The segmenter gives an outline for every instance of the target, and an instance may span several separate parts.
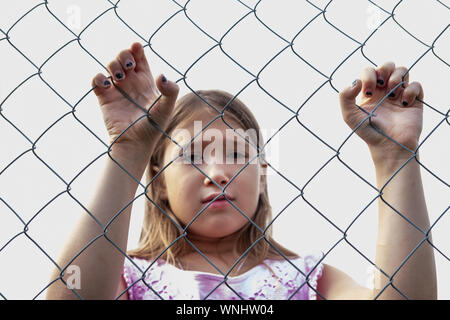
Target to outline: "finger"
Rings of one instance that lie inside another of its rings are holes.
[[[423,101],[424,94],[423,89],[420,83],[418,82],[413,82],[407,86],[404,90],[402,96],[402,103],[405,107],[413,105],[414,101],[418,98]]]
[[[387,62],[380,66],[375,69],[377,76],[377,86],[381,88],[382,88],[387,84],[387,80],[388,80],[395,69],[395,64],[392,62]]]
[[[396,99],[400,97],[404,89],[403,86],[405,87],[408,86],[409,82],[409,73],[407,73],[407,68],[403,67],[397,67],[391,75],[388,81],[387,87],[388,91],[388,92],[394,88],[404,80],[404,84],[399,86],[396,90],[391,93],[390,92],[389,98],[394,99]]]
[[[111,82],[109,80],[104,74],[100,73],[99,73],[93,78],[92,82],[92,86],[94,89],[94,93],[97,95],[101,94],[107,89],[111,86]]]
[[[167,80],[167,79],[164,75],[160,75],[157,79],[156,83],[157,85],[158,90],[161,92],[162,96],[160,100],[160,104],[161,104],[163,109],[167,109],[167,110],[171,109],[175,105],[179,91],[179,85],[174,82]]]
[[[356,117],[351,117],[352,114],[359,111],[356,105],[356,101],[355,100],[361,90],[362,86],[362,81],[358,79],[353,82],[352,86],[350,86],[344,89],[339,93],[339,97],[342,115],[345,122],[353,129],[357,125],[354,123],[349,123],[351,119],[353,119]]]
[[[130,52],[133,55],[135,63],[136,64],[135,69],[137,72],[142,71],[151,73],[150,67],[147,60],[143,47],[140,43],[136,42],[131,45]]]
[[[109,64],[107,68],[109,72],[113,77],[114,80],[119,81],[123,80],[125,77],[125,73],[121,66],[120,62],[116,59],[117,60],[114,60]]]
[[[135,67],[135,61],[133,56],[130,50],[122,50],[117,57],[117,59],[120,63],[122,67],[122,69],[126,71],[127,72],[133,70]]]
[[[368,67],[364,69],[363,70],[361,76],[363,94],[367,97],[368,97],[372,96],[376,86],[377,75],[374,68]]]

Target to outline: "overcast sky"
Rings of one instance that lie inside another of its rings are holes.
[[[44,294],[35,297],[49,282],[50,273],[66,238],[80,215],[86,214],[79,203],[88,206],[103,166],[108,138],[95,95],[90,91],[92,78],[121,51],[136,41],[152,44],[145,51],[154,75],[163,74],[172,81],[179,81],[180,97],[192,90],[221,89],[236,95],[254,112],[266,141],[277,132],[267,147],[268,160],[278,172],[269,172],[268,185],[274,218],[282,211],[273,224],[275,239],[299,254],[332,250],[323,261],[346,272],[363,285],[370,284],[370,264],[361,254],[374,262],[377,227],[377,197],[374,167],[366,145],[355,133],[346,141],[352,130],[342,121],[337,92],[358,78],[363,68],[391,61],[410,68],[410,81],[420,81],[425,90],[424,124],[421,139],[420,157],[426,201],[433,230],[433,240],[438,271],[439,299],[450,299],[450,239],[448,232],[450,225],[449,208],[450,154],[448,121],[444,121],[449,106],[447,97],[450,59],[449,1],[404,1],[395,8],[395,21],[386,13],[393,10],[397,1],[375,1],[381,9],[366,1],[332,0],[324,15],[320,13],[329,1],[260,1],[255,14],[250,11],[258,1],[191,0],[185,13],[181,10],[185,2],[122,0],[115,10],[110,1],[49,1],[47,6],[39,1],[0,1],[0,56],[4,62],[0,86],[1,119],[0,190],[1,221],[0,226],[0,294],[9,299],[44,299]],[[128,249],[136,247],[140,232],[144,207],[143,196],[134,201]],[[347,231],[347,239],[360,253],[351,247],[337,228],[344,230],[363,212]],[[334,156],[339,148],[340,160]],[[298,196],[303,188],[304,198]],[[357,50],[368,39],[365,46]]]

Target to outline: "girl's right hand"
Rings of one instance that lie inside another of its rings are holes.
[[[149,112],[150,117],[161,129],[165,131],[180,89],[176,83],[167,81],[162,74],[155,81],[153,77],[141,43],[133,43],[130,49],[121,51],[115,60],[110,63],[107,68],[115,83],[101,73],[97,74],[91,82],[100,105],[107,130],[110,137],[110,143],[135,148],[139,150],[146,150],[158,139],[162,132],[152,125],[145,115],[148,114],[136,105],[120,92],[118,88],[124,92],[139,105],[146,110],[162,95]],[[134,123],[139,118],[140,120]]]

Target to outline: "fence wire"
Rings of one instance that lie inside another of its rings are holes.
[[[430,241],[429,237],[432,230],[447,213],[450,206],[446,208],[432,224],[428,230],[423,230],[387,203],[382,196],[382,191],[401,168],[394,174],[381,190],[374,187],[340,158],[339,151],[350,137],[365,121],[369,121],[380,104],[396,87],[391,90],[377,105],[372,113],[367,113],[367,117],[351,133],[336,151],[299,120],[298,113],[304,104],[327,84],[337,93],[339,92],[333,84],[333,75],[358,51],[373,67],[378,65],[364,53],[364,48],[368,42],[388,21],[392,21],[416,41],[426,48],[420,57],[408,68],[408,72],[426,56],[432,55],[449,68],[449,63],[435,52],[435,44],[448,29],[448,24],[431,43],[426,43],[417,37],[398,21],[395,16],[400,5],[404,0],[399,0],[391,11],[385,9],[374,1],[366,1],[388,15],[363,42],[356,40],[336,25],[330,22],[327,16],[327,9],[335,0],[330,0],[323,9],[310,1],[304,1],[318,12],[291,40],[285,39],[264,22],[258,15],[257,8],[263,0],[258,1],[256,5],[252,7],[239,0],[235,1],[248,11],[218,40],[199,26],[189,14],[189,3],[194,1],[189,0],[183,5],[173,0],[171,1],[180,9],[175,12],[147,39],[122,18],[118,11],[121,0],[115,1],[105,0],[109,7],[100,13],[76,35],[51,9],[48,1],[41,2],[28,10],[6,30],[0,29],[0,44],[6,42],[35,69],[35,73],[27,77],[8,94],[0,104],[0,116],[29,142],[30,148],[25,150],[0,171],[0,176],[19,159],[30,152],[53,174],[66,185],[66,190],[56,195],[27,221],[9,205],[6,199],[0,197],[2,202],[19,221],[24,226],[23,230],[7,241],[0,249],[0,253],[18,237],[23,234],[60,270],[60,275],[41,290],[33,299],[37,298],[56,281],[61,281],[67,285],[63,277],[67,269],[75,259],[100,238],[105,238],[133,264],[142,273],[142,277],[130,286],[116,298],[120,297],[138,281],[142,281],[154,294],[163,299],[145,280],[145,275],[154,262],[145,270],[141,270],[124,251],[119,248],[108,236],[108,228],[126,208],[143,195],[161,210],[164,211],[144,192],[138,195],[123,208],[106,224],[102,224],[71,192],[71,184],[91,165],[106,154],[146,191],[148,186],[144,185],[110,156],[111,146],[106,145],[95,133],[76,116],[76,107],[89,95],[93,94],[91,89],[75,104],[71,104],[68,100],[43,78],[42,68],[71,43],[76,42],[82,50],[104,69],[108,70],[101,62],[82,42],[82,35],[99,19],[108,12],[113,11],[118,23],[123,24],[140,38],[145,48],[149,49],[176,72],[180,77],[176,82],[183,82],[191,91],[195,93],[186,80],[186,75],[189,69],[213,49],[219,47],[222,53],[253,78],[235,97],[247,88],[254,81],[262,91],[294,114],[280,129],[274,136],[288,123],[294,119],[311,134],[335,153],[311,178],[306,185],[335,158],[370,187],[377,191],[378,195],[358,214],[344,230],[335,224],[303,197],[303,188],[297,186],[269,163],[270,168],[297,189],[299,193],[285,208],[274,217],[267,228],[263,230],[250,219],[232,202],[229,203],[262,233],[257,242],[266,241],[297,270],[306,278],[306,282],[290,295],[290,299],[306,284],[322,298],[326,299],[308,281],[311,274],[339,243],[344,241],[377,270],[390,280],[377,296],[375,300],[390,286],[406,299],[409,298],[394,285],[394,277],[424,241],[428,242],[446,261],[450,262],[450,258]],[[347,239],[348,231],[370,205],[379,198],[406,221],[423,234],[423,239],[408,255],[391,275],[387,274]],[[305,274],[296,266],[266,238],[266,231],[292,202],[301,196],[305,202],[338,231],[342,236],[324,255],[309,273]],[[59,266],[52,258],[28,233],[30,223],[51,203],[63,194],[67,194],[82,207],[103,230],[82,249],[73,258],[66,266]],[[72,117],[108,149],[89,163],[70,181],[65,181],[52,166],[35,153],[37,141],[48,131],[66,117]],[[51,125],[34,141],[22,131],[4,114],[2,106],[15,91],[36,76],[64,103],[70,107],[71,111],[64,114]],[[294,111],[261,86],[258,80],[259,74],[278,56],[286,50],[291,50],[293,54],[322,76],[324,82]],[[222,41],[232,29],[252,16],[264,27],[285,43],[284,48],[271,58],[256,76],[228,54],[222,47]],[[200,31],[214,41],[216,44],[203,53],[184,73],[174,67],[160,55],[151,43],[162,27],[178,16],[183,16]],[[294,42],[312,23],[321,18],[337,32],[354,42],[356,48],[328,75],[320,71],[304,57],[294,49]],[[40,65],[33,61],[33,57],[24,53],[9,33],[28,15],[43,6],[48,13],[48,18],[57,21],[73,38],[54,52]],[[224,284],[239,297],[243,299],[227,282],[229,274],[234,268],[257,243],[252,244],[233,265],[229,272],[224,272],[202,253],[186,236],[186,230],[202,213],[207,208],[203,208],[185,228],[181,227],[164,212],[169,220],[175,223],[182,233],[171,245],[184,238],[198,253],[223,275],[223,279],[204,299],[208,298],[218,287]],[[416,150],[411,150],[411,157],[403,166],[414,158],[422,167],[445,186],[449,187],[448,183],[435,174],[416,158],[417,153],[421,146],[439,126],[449,124],[449,109],[445,114],[424,101],[420,101],[442,119],[425,138]],[[439,0],[435,0],[443,10],[450,10],[449,6]],[[252,159],[232,177],[227,185],[250,163]],[[381,130],[377,129],[382,134],[402,147],[406,148],[386,135]],[[83,299],[75,289],[71,289],[79,299]],[[3,299],[7,298],[0,287],[0,295]],[[223,192],[227,186],[222,187],[212,180]],[[169,135],[159,128],[166,136],[174,142]],[[209,178],[199,167],[192,163],[200,171]],[[271,137],[259,152],[263,151]],[[155,261],[166,252],[167,247]],[[212,122],[224,113],[220,113]],[[213,108],[207,101],[199,97]],[[171,162],[160,171],[161,173]],[[403,85],[403,80],[398,86]]]

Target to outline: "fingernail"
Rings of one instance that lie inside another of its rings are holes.
[[[370,91],[366,91],[366,95],[368,96],[372,96],[372,92]]]
[[[118,80],[119,80],[123,78],[123,74],[120,72],[116,72],[115,75]]]
[[[384,85],[384,81],[380,78],[381,79],[377,79],[377,82],[380,86]]]
[[[352,87],[355,87],[357,83],[357,80],[354,80],[352,84]]]
[[[128,69],[132,67],[133,66],[133,62],[132,61],[128,61],[126,64],[126,66]]]
[[[163,75],[162,77],[162,81],[163,83],[167,83],[167,78]]]
[[[105,80],[103,84],[104,84],[105,87],[109,87],[111,84],[109,80]]]
[[[407,101],[403,101],[402,103],[404,107],[405,105],[405,108],[408,104],[408,102]]]

